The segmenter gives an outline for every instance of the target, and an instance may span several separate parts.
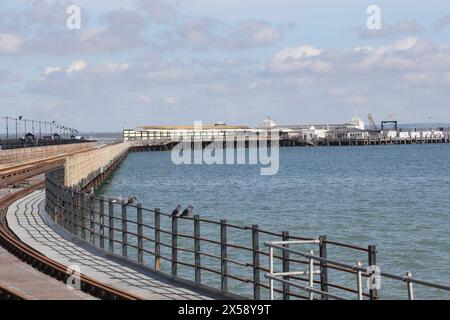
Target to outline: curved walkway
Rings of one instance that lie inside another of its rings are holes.
[[[78,266],[82,274],[114,287],[149,300],[188,300],[211,299],[209,295],[196,292],[179,283],[157,274],[150,276],[107,258],[93,253],[66,239],[46,224],[39,213],[45,202],[45,191],[37,191],[21,199],[10,206],[7,215],[8,224],[11,230],[25,243],[48,257],[66,266]]]
[[[95,300],[96,298],[77,290],[70,289],[62,283],[38,271],[25,263],[4,249],[0,247],[0,287],[9,290],[11,290],[27,300]]]

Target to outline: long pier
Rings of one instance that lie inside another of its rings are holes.
[[[352,139],[315,139],[307,140],[297,137],[285,138],[287,137],[279,137],[276,141],[280,147],[303,147],[338,146],[365,146],[388,145],[441,144],[450,143],[450,134],[446,134],[441,137],[421,137],[395,138],[389,137],[368,138],[360,139],[356,138]],[[155,151],[164,151],[171,150],[182,140],[178,139],[165,139],[139,140],[133,141],[133,146],[130,151],[136,152]],[[274,138],[267,137],[266,139],[259,137],[256,141],[255,137],[245,136],[233,136],[226,139],[219,140],[223,142],[223,148],[240,148],[259,147],[261,142],[270,147],[274,140]],[[193,150],[195,145],[200,145],[204,148],[213,143],[218,141],[217,138],[211,138],[206,137],[199,139],[184,140],[188,143],[190,142]]]
[[[257,225],[242,225],[223,220],[214,220],[196,215],[192,217],[173,217],[162,210],[145,208],[139,203],[96,197],[92,192],[126,157],[129,152],[143,145],[127,142],[55,156],[58,162],[46,167],[41,165],[50,159],[34,160],[20,165],[0,168],[3,193],[0,202],[0,242],[10,252],[39,270],[65,283],[70,276],[67,269],[73,262],[81,266],[81,290],[87,294],[102,299],[293,299],[380,299],[384,293],[375,288],[362,288],[362,280],[373,276],[370,268],[375,265],[380,253],[375,245],[354,245],[333,240],[324,235],[312,239],[287,231],[266,230]],[[379,276],[402,282],[406,299],[415,299],[413,287],[422,286],[450,293],[450,287],[413,278],[412,274],[396,275],[384,272]],[[354,266],[338,259],[344,252],[359,260]],[[355,281],[339,281],[335,277],[338,272],[343,278],[354,277]],[[0,290],[13,298],[14,293],[5,288]],[[12,187],[23,184],[19,191]],[[45,187],[43,187],[43,173],[45,173]],[[120,277],[110,275],[121,273]],[[94,270],[97,265],[102,270]]]

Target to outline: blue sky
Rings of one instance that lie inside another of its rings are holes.
[[[355,115],[365,118],[370,111],[378,121],[389,118],[405,122],[450,121],[450,4],[446,1],[361,1],[245,0],[208,0],[62,1],[43,0],[15,1],[3,0],[0,4],[0,95],[1,115],[24,115],[28,118],[53,120],[91,131],[115,131],[144,124],[181,124],[201,120],[206,123],[224,121],[228,123],[256,125],[268,114],[280,124],[324,123],[343,122]],[[82,10],[80,31],[66,29],[66,7],[71,4],[79,5]],[[382,30],[375,32],[366,29],[367,7],[374,4],[381,8]]]

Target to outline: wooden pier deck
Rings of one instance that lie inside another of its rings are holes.
[[[308,140],[298,137],[286,137],[280,136],[278,140],[279,147],[308,147],[331,146],[364,146],[387,145],[439,144],[450,143],[450,135],[447,134],[441,137],[388,138],[384,137],[374,137],[359,139],[360,138],[350,139],[314,139]],[[130,151],[134,152],[157,151],[165,151],[170,150],[182,140],[176,139],[137,140],[133,142],[134,144]],[[253,136],[253,141],[249,136],[242,137],[236,136],[227,141],[223,138],[223,147],[227,148],[231,146],[235,148],[242,147],[248,148],[252,146],[260,147],[261,137],[257,141]],[[191,139],[192,148],[197,144],[201,144],[203,149],[219,139],[205,137],[201,139]],[[266,138],[268,147],[272,141],[270,137]]]

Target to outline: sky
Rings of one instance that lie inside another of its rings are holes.
[[[342,123],[357,115],[367,121],[367,114],[371,112],[376,121],[397,120],[403,123],[436,122],[450,122],[450,2],[433,0],[423,1],[305,0],[77,0],[1,0],[0,8],[0,116],[23,116],[28,119],[52,120],[69,125],[81,131],[117,131],[146,124],[192,124],[195,120],[206,123],[225,122],[230,124],[257,125],[268,115],[279,124]],[[67,28],[67,9],[71,4],[81,7],[80,28],[75,30]],[[367,7],[376,5],[380,8],[381,30],[369,30]]]

